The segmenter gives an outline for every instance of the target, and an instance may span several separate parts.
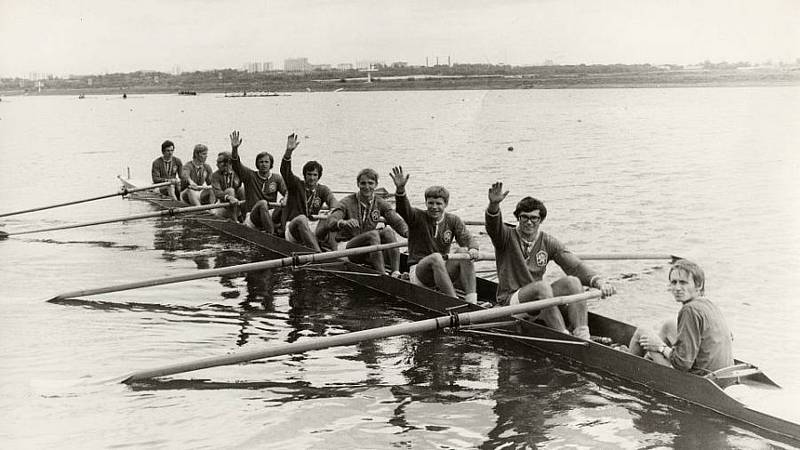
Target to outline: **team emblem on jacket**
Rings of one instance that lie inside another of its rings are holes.
[[[314,197],[314,198],[312,202],[312,207],[317,208],[321,207],[321,201],[318,197]]]
[[[445,230],[442,235],[442,240],[445,244],[451,242],[452,237],[452,233],[451,230]]]
[[[372,210],[374,211],[371,211],[370,216],[373,222],[377,222],[380,218],[380,211],[376,210]]]
[[[547,265],[548,261],[548,255],[544,250],[540,250],[540,251],[536,253],[535,261],[536,261],[537,266],[542,267]]]
[[[269,185],[268,191],[271,192],[273,192],[277,190],[277,185],[275,182],[271,182]]]

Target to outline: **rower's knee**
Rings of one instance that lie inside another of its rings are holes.
[[[421,260],[420,264],[426,263],[435,268],[445,268],[445,261],[441,253],[435,252],[429,255],[428,255]]]
[[[542,281],[538,281],[529,284],[521,288],[518,292],[518,297],[520,302],[525,302],[554,297],[553,296],[553,291],[550,285]]]

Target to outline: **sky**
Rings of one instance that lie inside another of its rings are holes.
[[[307,57],[312,64],[354,63],[367,60],[387,62],[405,61],[412,65],[439,62],[482,63],[522,65],[539,64],[549,60],[556,64],[693,64],[708,60],[714,62],[793,62],[800,58],[800,0],[392,0],[278,0],[134,0],[0,0],[0,76],[27,76],[33,72],[60,76],[152,70],[171,72],[176,65],[184,71],[240,67],[249,62],[272,62],[275,68],[282,68],[285,58]]]

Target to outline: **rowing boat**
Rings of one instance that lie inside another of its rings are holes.
[[[746,386],[753,390],[777,390],[782,388],[755,366],[736,359],[735,365],[705,377],[669,368],[616,349],[605,343],[586,341],[557,331],[534,322],[521,321],[516,331],[519,338],[510,338],[559,359],[580,364],[607,377],[622,379],[643,388],[672,396],[748,425],[800,442],[800,424],[773,415],[750,407],[728,394],[725,389],[733,384]],[[376,271],[370,268],[349,262],[338,262],[334,265],[325,265],[326,270],[339,277],[393,297],[437,315],[478,310],[478,306]],[[308,253],[312,250],[273,235],[266,234],[235,222],[213,219],[207,215],[193,220],[223,234],[249,243],[274,254],[285,256]],[[636,329],[632,325],[589,312],[589,325],[593,335],[609,338],[611,342],[627,344]],[[144,195],[138,194],[132,197],[145,200],[161,208],[173,208],[186,205],[155,194]],[[495,283],[479,277],[477,283],[479,300],[493,301],[497,287]],[[132,188],[136,184],[119,177],[127,187]]]

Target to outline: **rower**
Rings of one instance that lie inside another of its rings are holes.
[[[238,221],[240,216],[238,201],[243,200],[245,196],[244,191],[244,186],[237,174],[232,170],[231,163],[231,152],[219,152],[216,163],[218,170],[211,174],[211,185],[216,199],[220,202],[228,202],[233,206],[229,208],[221,208],[212,210],[213,214],[225,218],[231,218]]]
[[[459,246],[467,248],[472,259],[478,258],[479,243],[458,216],[445,212],[449,202],[449,192],[444,186],[431,186],[424,191],[426,209],[413,208],[410,204],[405,189],[410,175],[403,172],[402,166],[392,168],[391,177],[396,187],[395,195],[397,212],[408,223],[408,266],[409,279],[412,283],[429,288],[435,287],[447,295],[456,297],[454,281],[466,292],[465,301],[477,304],[476,282],[473,260],[445,260],[454,239]]]
[[[181,200],[192,205],[213,204],[216,200],[211,185],[211,176],[212,170],[210,165],[206,163],[208,152],[208,147],[203,144],[196,144],[193,149],[193,156],[192,160],[183,165],[181,179],[182,179],[183,189],[181,193]]]
[[[559,240],[538,229],[547,216],[547,209],[540,200],[530,197],[525,197],[517,203],[514,214],[518,221],[517,227],[508,226],[503,223],[500,204],[508,194],[501,182],[495,182],[488,192],[489,203],[485,216],[485,228],[495,248],[498,279],[497,301],[503,305],[527,302],[541,299],[582,293],[584,286],[599,288],[603,297],[615,294],[614,286],[567,249]],[[567,322],[558,306],[544,309],[536,317],[551,328],[568,333],[567,321],[571,327],[573,336],[590,339],[586,301],[569,304],[563,308]],[[549,284],[543,280],[549,260],[555,261],[567,275]]]
[[[285,183],[280,174],[270,172],[274,162],[273,156],[267,152],[261,152],[255,158],[257,170],[249,169],[241,163],[238,150],[242,142],[239,132],[234,130],[230,136],[232,152],[232,168],[245,185],[246,212],[245,225],[272,234],[275,230],[275,225],[269,209],[269,202],[277,202],[278,192],[285,198],[287,191]]]
[[[350,248],[375,245],[382,243],[391,243],[397,241],[395,232],[404,237],[408,237],[408,228],[405,222],[393,208],[383,199],[376,195],[375,191],[378,183],[378,175],[375,170],[368,168],[360,171],[357,176],[358,192],[344,197],[336,208],[331,211],[328,220],[328,226],[333,230],[338,231],[336,241],[347,241],[346,248]],[[384,256],[389,260],[392,276],[397,277],[401,275],[399,271],[399,250],[395,248],[388,250],[350,257],[351,261],[359,263],[368,263],[377,270],[383,273],[385,269],[384,262]],[[379,230],[377,226],[382,216],[389,225]]]
[[[732,353],[732,335],[719,308],[704,297],[705,276],[703,271],[696,263],[683,259],[674,262],[669,272],[669,290],[676,301],[682,304],[676,320],[671,319],[662,324],[659,332],[638,327],[629,344],[630,353],[639,356],[644,356],[659,364],[703,375],[733,365],[734,361]]]
[[[182,170],[182,163],[180,159],[174,156],[175,146],[173,142],[169,140],[165,140],[161,145],[162,156],[155,159],[152,164],[151,173],[153,183],[160,183],[170,181],[178,181]],[[174,183],[170,185],[159,189],[162,194],[170,197],[175,200],[178,200],[176,192],[176,186]]]
[[[285,238],[291,242],[299,243],[320,252],[322,243],[329,250],[333,250],[333,242],[329,242],[329,237],[333,234],[328,232],[327,221],[312,219],[318,215],[324,203],[329,210],[338,206],[338,202],[331,191],[327,186],[317,183],[322,175],[323,168],[318,161],[309,161],[302,167],[303,180],[293,174],[291,160],[292,154],[299,144],[298,136],[293,132],[287,139],[287,144],[280,168],[280,172],[286,183],[287,191],[287,200],[285,206],[282,210],[282,221],[285,225]]]

